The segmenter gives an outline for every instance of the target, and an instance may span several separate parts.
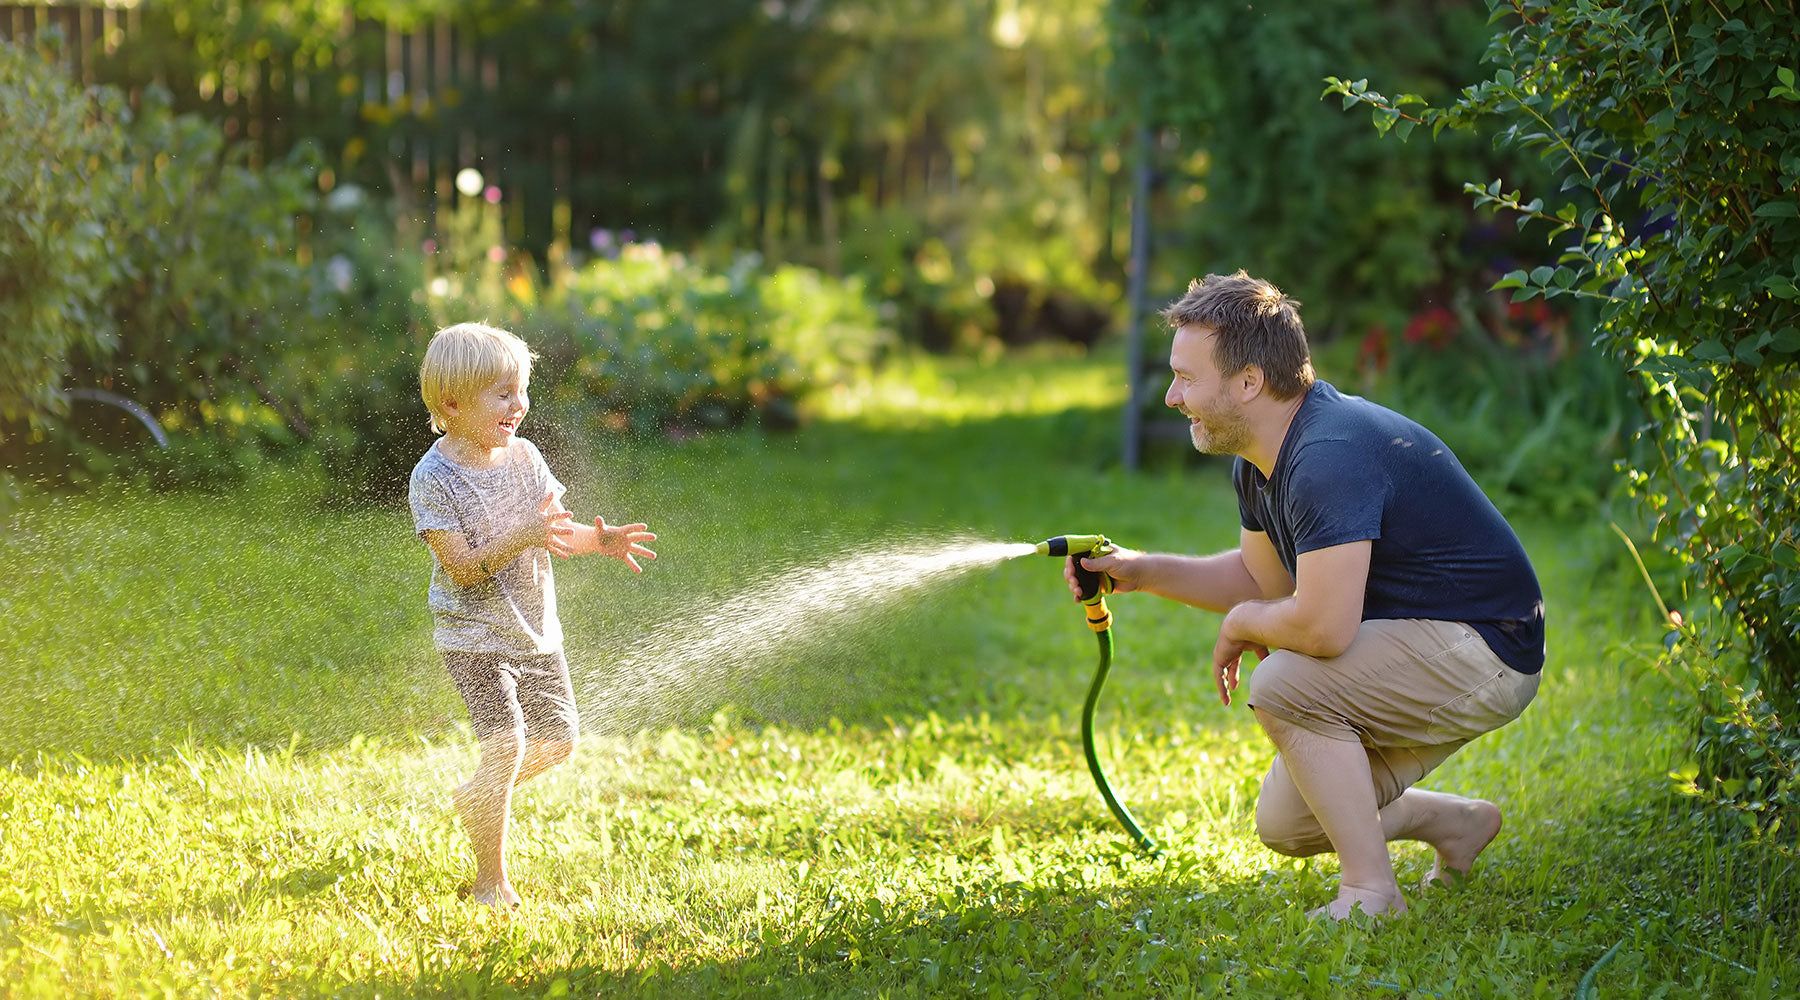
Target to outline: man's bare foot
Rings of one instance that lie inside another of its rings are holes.
[[[1307,917],[1314,919],[1344,920],[1357,910],[1372,916],[1397,916],[1407,911],[1408,906],[1403,895],[1396,890],[1391,894],[1345,886],[1340,888],[1339,895],[1331,903],[1308,912]]]
[[[1452,816],[1454,823],[1446,833],[1429,841],[1436,851],[1436,862],[1422,881],[1422,887],[1429,888],[1435,884],[1453,886],[1466,879],[1477,857],[1494,840],[1502,826],[1502,812],[1496,805],[1484,800],[1470,800]]]

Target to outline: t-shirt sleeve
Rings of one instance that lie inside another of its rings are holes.
[[[1298,455],[1285,497],[1296,555],[1336,545],[1380,538],[1388,490],[1387,478],[1377,463],[1345,441],[1329,440],[1310,443]]]
[[[424,467],[414,469],[409,486],[409,501],[415,525],[415,534],[430,530],[466,531],[453,506],[450,494],[442,480]]]
[[[1253,465],[1239,456],[1234,462],[1232,474],[1239,512],[1240,524],[1243,529],[1256,532],[1266,532],[1257,500],[1258,492],[1257,473]]]

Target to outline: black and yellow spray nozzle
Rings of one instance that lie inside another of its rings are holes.
[[[1104,631],[1111,626],[1111,617],[1103,596],[1113,591],[1113,579],[1106,574],[1084,568],[1079,561],[1082,556],[1104,555],[1112,551],[1114,545],[1103,535],[1063,535],[1053,537],[1038,544],[1035,550],[1040,554],[1058,558],[1074,556],[1073,569],[1080,592],[1079,599],[1086,607],[1088,625],[1095,633]]]
[[[1059,535],[1036,544],[1037,554],[1060,558],[1071,555],[1082,556],[1093,554],[1104,554],[1112,549],[1112,543],[1103,535]]]

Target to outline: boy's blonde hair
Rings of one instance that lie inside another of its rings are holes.
[[[480,323],[460,323],[439,330],[428,345],[420,371],[421,396],[430,414],[431,427],[435,433],[445,433],[444,401],[464,398],[506,376],[517,375],[522,384],[528,384],[535,355],[525,343],[511,333]]]

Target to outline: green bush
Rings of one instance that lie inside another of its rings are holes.
[[[115,125],[123,110],[117,94],[101,89],[84,95],[59,68],[33,51],[0,42],[0,145],[8,151],[0,160],[0,333],[0,441],[41,425],[46,417],[65,411],[61,380],[72,348],[103,354],[117,342],[105,303],[107,293],[122,278],[122,268],[107,233],[124,138]]]
[[[255,436],[274,443],[292,443],[309,433],[299,413],[301,366],[292,363],[320,334],[303,308],[313,276],[299,261],[296,219],[314,208],[313,171],[303,149],[284,162],[252,169],[242,147],[229,145],[219,128],[193,115],[174,115],[165,94],[154,89],[140,95],[138,112],[125,124],[127,160],[119,167],[125,179],[114,205],[113,248],[119,259],[122,280],[108,289],[107,304],[120,338],[116,349],[79,356],[70,378],[116,387],[156,412],[167,425],[224,438]]]
[[[1194,275],[1244,268],[1271,279],[1302,302],[1315,344],[1359,333],[1373,323],[1396,327],[1429,303],[1450,306],[1458,293],[1487,286],[1524,248],[1524,241],[1503,228],[1483,226],[1460,192],[1463,179],[1498,169],[1540,172],[1526,155],[1495,149],[1480,136],[1452,135],[1433,145],[1388,143],[1318,101],[1321,77],[1332,72],[1402,81],[1408,90],[1448,94],[1478,67],[1485,34],[1479,9],[1414,0],[1374,5],[1356,0],[1278,0],[1247,4],[1112,0],[1109,13],[1118,56],[1112,70],[1137,111],[1156,129],[1162,190],[1155,215],[1157,280],[1176,292]]]
[[[38,55],[0,44],[0,131],[10,152],[0,173],[5,209],[0,216],[0,325],[6,339],[0,389],[0,449],[14,472],[42,483],[75,482],[132,468],[150,469],[161,479],[179,481],[230,475],[266,447],[294,445],[309,432],[300,412],[299,366],[288,361],[314,338],[304,306],[309,275],[296,259],[295,218],[313,203],[305,155],[254,171],[217,128],[196,117],[172,114],[166,94],[153,88],[140,94],[134,110],[109,87],[77,92],[60,69]],[[183,446],[143,463],[132,459],[151,444],[143,426],[110,407],[67,407],[63,391],[92,388],[118,395],[148,410]],[[181,456],[205,457],[184,473]]]
[[[491,204],[468,198],[420,272],[420,324],[371,331],[354,346],[334,345],[319,396],[332,415],[319,436],[319,448],[338,496],[388,503],[403,495],[407,472],[432,439],[417,388],[417,367],[432,329],[474,319],[506,328],[524,338],[540,356],[533,375],[534,439],[552,447],[561,436],[623,434],[677,437],[751,424],[782,430],[799,422],[798,399],[808,391],[859,377],[880,361],[891,340],[859,284],[791,265],[765,271],[754,256],[742,256],[725,270],[712,270],[652,243],[625,244],[616,258],[597,257],[579,267],[555,267],[546,279],[527,257],[494,251]],[[381,247],[372,240],[375,257],[417,255],[408,246]],[[411,311],[390,293],[397,314]]]
[[[315,429],[313,445],[332,485],[328,498],[334,503],[396,503],[403,498],[408,472],[433,439],[419,392],[418,371],[433,319],[426,303],[429,257],[412,227],[394,222],[392,206],[355,185],[339,185],[323,199],[312,244],[314,281],[309,309],[321,329],[332,331],[311,347],[307,373],[308,420]]]
[[[776,427],[792,426],[797,419],[796,400],[805,390],[852,377],[876,361],[888,341],[858,283],[833,280],[808,269],[789,266],[763,273],[753,258],[742,258],[723,272],[710,271],[652,244],[631,245],[616,259],[597,260],[570,277],[563,308],[533,316],[548,341],[568,343],[572,366],[557,391],[557,398],[596,408],[606,429],[681,433],[729,427],[752,421]]]
[[[1703,694],[1736,685],[1741,664],[1748,708],[1730,726],[1754,734],[1743,745],[1789,745],[1800,705],[1800,291],[1794,280],[1800,253],[1800,157],[1800,36],[1794,32],[1792,5],[1596,5],[1566,0],[1495,3],[1491,79],[1470,86],[1450,108],[1417,108],[1409,95],[1390,99],[1359,82],[1331,79],[1329,91],[1371,107],[1380,129],[1465,129],[1498,121],[1502,140],[1535,152],[1597,207],[1558,206],[1508,190],[1502,180],[1467,185],[1478,204],[1508,210],[1566,240],[1557,264],[1509,273],[1497,284],[1521,300],[1565,297],[1598,303],[1597,347],[1632,376],[1646,417],[1644,460],[1627,466],[1627,480],[1658,525],[1657,540],[1701,590],[1681,596],[1696,634],[1683,655],[1700,657],[1702,719],[1719,717],[1718,701]],[[1701,762],[1722,777],[1742,759],[1750,776],[1777,777],[1769,756],[1720,754],[1727,741],[1708,731]]]

